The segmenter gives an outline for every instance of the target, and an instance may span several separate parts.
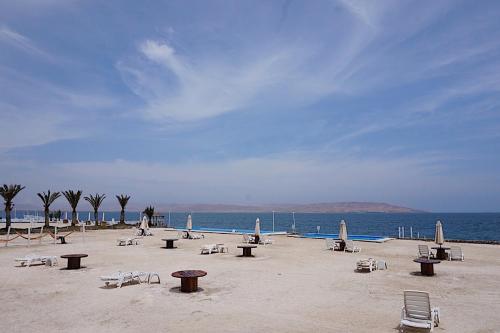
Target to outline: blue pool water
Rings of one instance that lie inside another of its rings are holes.
[[[382,241],[387,238],[382,236],[362,235],[354,235],[348,234],[348,239],[350,240],[363,241]],[[307,238],[320,238],[318,239],[329,238],[338,239],[339,234],[334,234],[312,233],[306,233],[302,235]]]
[[[228,233],[249,234],[254,234],[254,229],[232,229],[222,228],[218,228],[198,227],[200,228],[195,228],[191,229],[194,231],[203,232],[209,232]],[[273,232],[274,231],[268,230],[261,230],[262,235],[263,234],[269,234]]]

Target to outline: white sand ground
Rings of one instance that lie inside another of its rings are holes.
[[[30,248],[20,245],[0,248],[0,299],[2,307],[0,332],[129,332],[257,332],[398,332],[403,289],[429,290],[432,304],[441,308],[441,325],[435,332],[500,332],[500,246],[461,244],[466,256],[466,262],[443,262],[435,266],[436,275],[432,277],[418,276],[419,265],[413,262],[418,242],[393,240],[383,244],[359,242],[363,252],[354,254],[326,251],[323,240],[289,238],[285,236],[275,236],[275,245],[261,246],[254,250],[255,258],[236,257],[242,252],[236,248],[242,236],[209,234],[203,240],[179,240],[177,249],[165,251],[161,237],[175,236],[176,232],[157,229],[153,237],[144,237],[137,246],[116,247],[116,238],[132,234],[130,230],[87,231],[85,243],[79,233],[72,234],[67,245],[52,245],[47,237],[40,246],[34,242]],[[59,258],[59,267],[17,267],[14,258],[34,252],[49,255],[58,255],[83,252],[90,256],[81,261],[86,268],[76,271],[63,270],[67,261]],[[138,284],[106,289],[99,277],[120,270],[157,271],[161,277],[161,284]],[[170,276],[172,272],[185,269],[203,269],[209,274],[199,280],[200,293],[184,294],[177,291],[181,281]],[[386,259],[389,270],[358,274],[354,269],[357,259],[369,257]],[[200,245],[220,242],[230,246],[229,254],[199,255]]]

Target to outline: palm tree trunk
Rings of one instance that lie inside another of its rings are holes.
[[[8,229],[11,225],[11,211],[10,206],[6,206],[5,208],[6,220],[6,229]]]
[[[45,227],[48,228],[49,226],[49,209],[47,209],[49,208],[45,209],[44,214],[45,212]]]
[[[77,215],[76,210],[77,209],[73,209],[72,214],[72,220],[71,224],[72,226],[76,226]]]
[[[94,211],[94,215],[95,225],[97,226],[99,225],[98,216],[98,211],[96,210]]]
[[[122,209],[120,215],[120,224],[124,224],[125,222],[125,211],[126,210]]]

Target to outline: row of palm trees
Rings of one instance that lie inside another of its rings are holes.
[[[75,226],[77,222],[77,214],[76,210],[82,195],[81,189],[76,191],[70,190],[59,192],[51,192],[49,189],[47,192],[37,193],[37,195],[41,200],[43,205],[45,217],[45,226],[49,227],[49,221],[50,207],[62,194],[67,200],[72,210],[72,218],[71,225]],[[25,188],[25,187],[18,184],[12,185],[8,185],[4,184],[0,189],[0,195],[4,199],[6,219],[6,227],[8,228],[11,224],[11,212],[14,206],[13,201],[17,194]],[[95,195],[84,196],[84,199],[92,206],[94,213],[94,220],[98,226],[98,211],[107,195],[96,193]],[[125,208],[130,198],[130,195],[119,194],[121,195],[115,195],[121,208],[120,219],[120,224],[125,224]],[[144,213],[150,222],[154,213],[154,207],[150,206],[145,209]]]

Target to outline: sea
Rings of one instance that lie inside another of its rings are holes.
[[[443,225],[445,238],[462,240],[500,241],[500,213],[341,213],[302,213],[278,212],[274,213],[274,227],[273,223],[273,213],[213,213],[191,212],[193,224],[193,228],[205,227],[212,228],[243,229],[254,229],[256,217],[260,219],[261,230],[270,231],[294,231],[300,234],[317,232],[324,233],[338,233],[339,224],[342,219],[346,221],[348,233],[355,235],[366,235],[392,237],[398,237],[404,227],[404,237],[425,238],[434,238],[435,222],[439,219]],[[188,213],[173,213],[163,213],[165,225],[176,228],[185,228]],[[126,212],[127,223],[136,223],[139,219],[139,212]],[[105,212],[105,221],[119,221],[119,212]],[[80,219],[86,220],[89,212],[79,212]],[[22,216],[19,211],[16,216]],[[37,212],[41,217],[43,212]],[[102,212],[98,216],[102,218]]]

